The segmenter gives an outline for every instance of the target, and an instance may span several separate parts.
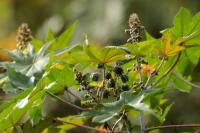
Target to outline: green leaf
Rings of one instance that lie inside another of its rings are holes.
[[[84,116],[91,116],[93,117],[93,121],[98,123],[102,123],[107,121],[113,118],[113,117],[118,115],[123,109],[128,108],[134,109],[138,111],[146,111],[155,115],[149,108],[146,104],[142,103],[142,101],[144,98],[145,97],[144,94],[137,94],[137,95],[132,93],[132,92],[127,91],[120,93],[120,99],[117,101],[109,103],[103,103],[101,107],[92,111],[85,113],[81,114]]]
[[[21,99],[15,99],[18,101],[13,101],[15,102],[11,104],[0,113],[0,123],[4,123],[5,124],[0,124],[0,132],[7,128],[12,126],[15,124],[26,114],[27,110],[30,110],[37,105],[39,105],[38,106],[42,103],[38,104],[38,101],[41,101],[41,98],[46,95],[45,90],[48,90],[52,92],[53,93],[59,91],[59,87],[55,82],[51,83],[48,82],[48,84],[43,84],[46,82],[42,82],[48,77],[43,77],[37,86],[30,91],[26,96]]]
[[[42,118],[41,106],[36,106],[34,107],[29,111],[30,119],[32,126],[33,126],[39,123]]]
[[[118,116],[117,115],[116,113],[110,114],[112,113],[107,113],[109,114],[105,114],[99,115],[93,118],[93,122],[102,123],[104,123],[108,121],[114,117],[114,116]]]
[[[126,59],[125,56],[127,53],[131,53],[130,52],[127,48],[114,46],[109,46],[104,48],[100,50],[98,51],[100,51],[100,55],[99,59],[102,61],[99,61],[103,64],[110,64],[116,62],[117,60],[121,60]]]
[[[168,105],[163,112],[160,118],[160,122],[163,123],[166,119],[167,114],[168,114],[171,109],[173,105],[173,104],[169,105]]]
[[[65,65],[63,69],[53,68],[50,70],[49,76],[52,81],[56,81],[60,85],[64,87],[68,86],[69,87],[76,84],[77,83],[74,79],[74,74],[71,68],[67,65]]]
[[[86,54],[90,59],[92,61],[96,63],[100,63],[101,62],[99,58],[96,56],[100,56],[97,54],[99,54],[98,49],[93,45],[87,44],[83,44],[83,49]]]
[[[37,51],[43,46],[43,42],[42,41],[35,38],[33,38],[31,42],[31,44],[35,47],[33,48]]]
[[[190,29],[188,34],[186,38],[187,38],[186,42],[188,43],[186,44],[200,44],[200,38],[199,40],[200,36],[200,29],[199,31],[200,25],[200,13],[197,13],[192,19],[192,20],[190,24],[190,28],[188,29]]]
[[[76,118],[72,116],[68,116],[68,117],[61,118],[57,118],[58,120],[65,121],[69,121],[73,123],[80,124],[78,125],[83,125],[84,123],[83,119],[79,118],[76,117]],[[76,126],[68,124],[65,124],[57,126],[57,128],[64,130],[65,132],[71,129],[76,128]]]
[[[31,92],[32,88],[29,88],[25,90],[20,93],[11,99],[4,103],[0,105],[0,112],[1,112],[5,109],[9,107],[11,105],[15,103],[20,99],[23,99],[25,97]]]
[[[195,66],[198,64],[200,56],[200,47],[193,47],[188,49],[187,48],[186,53],[187,57],[185,58],[189,58],[190,62]]]
[[[190,92],[192,88],[192,86],[184,82],[183,81],[183,80],[180,80],[181,78],[176,78],[180,76],[180,74],[176,73],[175,72],[172,78],[173,82],[173,83],[176,89],[177,89],[183,92]],[[186,79],[183,78],[185,80],[191,80],[190,76],[189,76],[187,77],[186,78]]]
[[[154,39],[150,39],[152,40],[149,40],[133,44],[131,43],[129,43],[122,46],[128,48],[131,52],[131,54],[138,56],[148,56],[150,57],[156,54],[157,52],[158,54],[159,41]]]
[[[75,30],[76,26],[76,22],[74,23],[63,33],[56,39],[56,43],[52,43],[54,44],[48,49],[51,51],[53,51],[65,48],[66,47],[70,44],[70,40],[71,40]]]
[[[191,15],[190,11],[184,8],[181,8],[175,17],[174,20],[173,24],[174,24],[173,32],[176,37],[182,37],[188,34],[188,33],[190,29],[190,23],[192,18]]]
[[[34,80],[32,81],[29,76],[28,78],[27,76],[22,74],[22,73],[14,71],[14,69],[12,68],[7,68],[7,71],[8,77],[12,83],[13,84],[18,88],[23,89],[31,87],[34,85]]]
[[[35,56],[33,61],[32,64],[31,63],[28,67],[28,71],[26,73],[27,76],[31,76],[36,73],[41,72],[48,63],[49,59],[49,55],[45,55],[46,52],[48,48],[53,42],[54,41],[49,41],[51,42],[46,43],[38,52]]]
[[[50,29],[49,29],[46,36],[45,41],[48,42],[54,40],[55,38],[53,31]]]
[[[27,48],[30,48],[28,49],[30,54],[29,54],[26,56],[25,56],[20,52],[18,52],[14,50],[15,51],[3,50],[6,51],[7,54],[17,63],[22,65],[26,65],[32,62],[34,57],[33,50],[34,52],[33,47],[31,49],[31,46]]]

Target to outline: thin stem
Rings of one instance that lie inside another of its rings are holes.
[[[171,67],[157,80],[152,86],[149,86],[151,87],[147,89],[149,89],[154,88],[161,80],[162,82],[163,77],[164,78],[174,69],[178,62],[180,58],[181,54],[181,53],[180,51],[175,61]]]
[[[80,97],[76,95],[72,92],[66,87],[65,89],[69,94],[73,96],[79,100],[81,100],[81,97]]]
[[[144,133],[145,126],[144,117],[144,112],[142,111],[140,111],[140,121],[141,133]],[[137,63],[137,70],[139,75],[140,83],[143,82],[142,79],[141,67],[141,63],[139,62],[139,58],[136,59]]]
[[[154,127],[148,128],[145,130],[145,133],[147,133],[153,130],[160,129],[173,128],[183,128],[196,127],[200,127],[200,124],[184,124],[180,125],[167,125]]]
[[[139,57],[136,59],[137,63],[137,70],[139,75],[139,79],[141,83],[142,82],[142,78],[141,67],[141,63],[139,61]]]
[[[129,126],[127,122],[126,123],[126,119],[124,123],[125,123],[127,133],[130,133],[129,128]]]
[[[63,123],[72,125],[78,127],[91,130],[99,131],[99,129],[91,127],[86,125],[82,125],[75,123],[63,120],[57,119],[55,119],[55,120]],[[107,131],[106,131],[102,131],[100,132],[111,133]]]
[[[75,123],[63,120],[57,119],[55,119],[55,121],[62,122],[63,123],[72,125],[78,127],[91,130],[98,131],[99,133],[99,131],[103,133],[112,133],[110,131],[100,130],[96,128],[90,126],[84,125],[82,125]],[[123,131],[118,132],[118,131],[114,133],[128,133]]]
[[[88,111],[88,109],[85,109],[78,106],[70,102],[66,101],[63,99],[59,97],[47,90],[45,90],[46,93],[52,97],[70,106],[82,111]]]
[[[140,121],[141,133],[145,133],[145,126],[144,113],[143,111],[140,111]]]
[[[157,74],[159,71],[164,62],[165,58],[163,57],[159,65],[156,70],[152,73],[151,73],[146,82],[144,88],[146,88],[151,79],[156,75],[157,75]]]
[[[193,87],[196,88],[200,89],[200,86],[192,83],[186,80],[179,74],[175,72],[172,73],[180,80]]]
[[[124,116],[126,111],[124,110],[121,116],[115,123],[112,128],[111,132],[113,133],[115,128],[119,122],[123,119]]]
[[[104,83],[105,85],[105,74],[106,76],[105,72],[106,74],[106,69],[104,65],[103,70],[103,89],[99,90],[101,91],[101,99],[103,99],[104,92],[105,88],[104,90],[105,86]]]

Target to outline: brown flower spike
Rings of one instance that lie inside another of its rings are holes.
[[[129,35],[130,33],[130,38],[126,41],[129,42],[134,43],[136,42],[140,42],[142,39],[142,33],[144,29],[144,28],[145,27],[141,26],[139,18],[137,14],[135,13],[134,13],[130,15],[128,22],[129,29],[127,29],[124,31],[128,33]]]
[[[16,38],[17,44],[17,50],[22,51],[24,51],[27,47],[28,43],[30,42],[32,37],[31,34],[31,30],[28,25],[29,24],[24,23],[22,24],[21,25],[18,29],[18,34]]]

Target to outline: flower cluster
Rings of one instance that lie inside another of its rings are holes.
[[[31,29],[29,28],[28,24],[24,23],[22,24],[21,25],[18,29],[18,34],[16,39],[17,43],[17,49],[20,51],[24,51],[27,47],[28,43],[30,42],[32,37],[31,33]]]
[[[130,15],[128,22],[129,29],[125,29],[125,33],[126,31],[130,36],[130,38],[126,41],[129,42],[133,43],[138,42],[142,40],[142,33],[144,29],[144,28],[145,27],[141,26],[139,18],[137,14],[133,13],[134,14]]]

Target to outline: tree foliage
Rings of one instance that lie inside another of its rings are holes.
[[[154,124],[162,124],[171,108],[173,108],[173,104],[168,102],[163,96],[173,90],[177,89],[184,92],[190,92],[193,85],[190,81],[191,79],[191,73],[199,61],[200,53],[200,12],[193,16],[186,8],[181,8],[174,19],[173,26],[162,31],[162,37],[157,39],[147,34],[147,39],[139,42],[130,43],[126,43],[119,46],[107,46],[102,48],[90,43],[86,37],[85,43],[71,46],[69,45],[77,23],[72,24],[69,28],[58,37],[55,36],[50,29],[44,42],[34,38],[28,45],[25,52],[21,52],[17,50],[12,51],[4,50],[12,59],[12,61],[0,63],[1,67],[7,71],[0,74],[0,85],[5,94],[13,93],[17,94],[0,105],[0,132],[6,131],[7,132],[22,131],[20,130],[28,131],[28,127],[34,127],[30,132],[46,132],[50,131],[63,132],[69,130],[78,126],[83,127],[92,117],[92,123],[93,127],[100,127],[99,132],[112,131],[117,133],[117,125],[121,124],[119,131],[128,132],[138,131],[134,127],[139,124],[140,126],[144,123],[132,123],[131,121],[135,116],[139,118],[141,113],[154,116],[159,121]],[[59,118],[55,117],[51,118],[44,117],[42,113],[43,100],[47,95],[76,108],[82,112],[76,115]],[[75,97],[81,99],[81,107],[63,99],[59,96],[64,94],[63,92],[69,93]],[[81,98],[78,95],[78,89],[82,94]],[[66,122],[76,123],[70,125]],[[146,128],[141,131],[144,132]]]

